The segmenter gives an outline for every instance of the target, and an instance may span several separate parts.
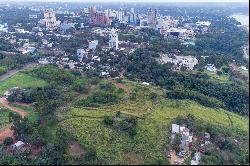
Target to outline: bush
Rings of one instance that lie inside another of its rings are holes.
[[[222,75],[222,71],[217,71],[218,76],[219,75]]]
[[[112,126],[114,121],[113,122],[113,118],[109,116],[105,116],[107,117],[104,117],[104,123],[109,126]]]
[[[7,146],[8,145],[14,144],[13,143],[13,138],[11,137],[7,137],[6,139],[5,137],[3,144]]]

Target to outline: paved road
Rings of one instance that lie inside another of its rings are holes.
[[[39,65],[36,63],[30,63],[28,64],[22,68],[20,69],[15,69],[11,70],[6,73],[2,75],[0,75],[0,81],[2,81],[14,75],[19,72],[27,69],[30,68],[31,68]]]

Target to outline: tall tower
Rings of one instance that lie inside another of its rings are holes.
[[[155,9],[149,8],[147,12],[147,22],[148,26],[152,28],[156,28],[157,20],[157,10]]]
[[[124,10],[123,9],[119,9],[118,14],[118,18],[119,22],[122,22],[124,17]]]
[[[109,47],[110,49],[115,48],[113,49],[118,50],[118,44],[119,40],[118,42],[118,36],[117,32],[113,29],[112,29],[109,35]]]

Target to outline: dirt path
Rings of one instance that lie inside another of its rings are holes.
[[[13,111],[18,113],[19,114],[23,117],[27,116],[28,114],[28,113],[21,109],[19,109],[9,106],[9,102],[4,98],[0,98],[0,105]],[[3,143],[3,142],[6,137],[10,137],[14,138],[13,133],[13,131],[11,129],[11,124],[9,124],[1,131],[0,132],[0,144]]]
[[[174,151],[172,152],[170,152],[171,157],[172,156],[170,160],[171,165],[175,165],[176,163],[174,162],[178,161],[183,163],[184,161],[184,159],[179,157],[179,156],[176,155]]]
[[[19,114],[23,117],[25,117],[28,113],[25,111],[21,109],[16,108],[9,106],[9,102],[4,98],[0,98],[0,102],[2,106],[11,110],[18,113]]]

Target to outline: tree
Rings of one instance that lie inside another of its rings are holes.
[[[3,144],[6,146],[9,145],[13,144],[13,138],[11,137],[6,137],[4,140]]]
[[[104,124],[109,125],[107,126],[112,126],[114,121],[113,122],[113,118],[109,116],[105,116],[104,119]]]
[[[174,140],[173,144],[173,148],[177,154],[180,152],[181,136],[180,134],[176,134],[175,140]]]

